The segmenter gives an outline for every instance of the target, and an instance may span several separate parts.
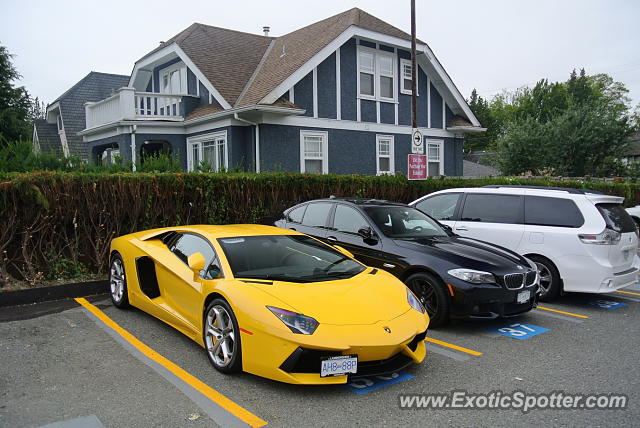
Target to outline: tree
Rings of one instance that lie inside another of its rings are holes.
[[[5,47],[0,45],[0,144],[5,144],[9,141],[15,141],[29,138],[31,134],[30,120],[32,117],[33,111],[32,102],[27,91],[24,87],[14,87],[13,82],[21,77],[15,68],[12,63],[12,56]]]
[[[549,174],[571,176],[595,175],[600,176],[615,174],[620,171],[619,155],[627,146],[629,137],[640,124],[637,115],[631,112],[626,87],[605,74],[588,75],[583,68],[579,73],[574,70],[566,82],[550,82],[543,78],[532,88],[525,87],[512,92],[507,92],[497,95],[490,101],[481,106],[476,102],[477,107],[489,120],[482,124],[489,129],[485,133],[485,146],[496,150],[496,166],[506,174],[516,174],[531,173],[535,175]]]

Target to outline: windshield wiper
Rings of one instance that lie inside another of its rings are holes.
[[[241,278],[252,279],[259,279],[277,281],[297,282],[301,283],[306,282],[311,282],[305,277],[295,276],[291,276],[283,274],[267,274],[263,275],[241,275],[236,277],[237,279]]]

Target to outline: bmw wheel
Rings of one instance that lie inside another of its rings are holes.
[[[424,272],[420,272],[409,276],[405,281],[405,283],[419,299],[425,308],[430,319],[429,327],[434,327],[446,324],[449,320],[449,316],[450,302],[439,279],[428,273]]]
[[[215,299],[208,306],[205,312],[203,334],[205,347],[209,360],[217,370],[223,373],[234,373],[240,371],[242,366],[240,335],[238,324],[232,309],[226,301],[222,299]]]
[[[553,263],[549,260],[543,257],[533,255],[528,258],[533,261],[537,267],[540,280],[540,287],[541,291],[540,296],[540,301],[549,302],[554,300],[559,296],[561,287],[560,283],[561,283],[559,272]]]
[[[124,263],[121,256],[117,253],[112,256],[109,272],[109,280],[111,299],[114,305],[119,308],[124,308],[129,307],[128,293]]]

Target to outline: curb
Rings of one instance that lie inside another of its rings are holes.
[[[107,280],[101,280],[97,281],[92,281],[29,289],[3,292],[0,292],[0,307],[16,306],[21,305],[39,303],[49,301],[107,293],[109,292],[109,285]]]

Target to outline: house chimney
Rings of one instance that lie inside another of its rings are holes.
[[[264,35],[267,36],[269,36],[270,27],[268,26],[263,26]]]

